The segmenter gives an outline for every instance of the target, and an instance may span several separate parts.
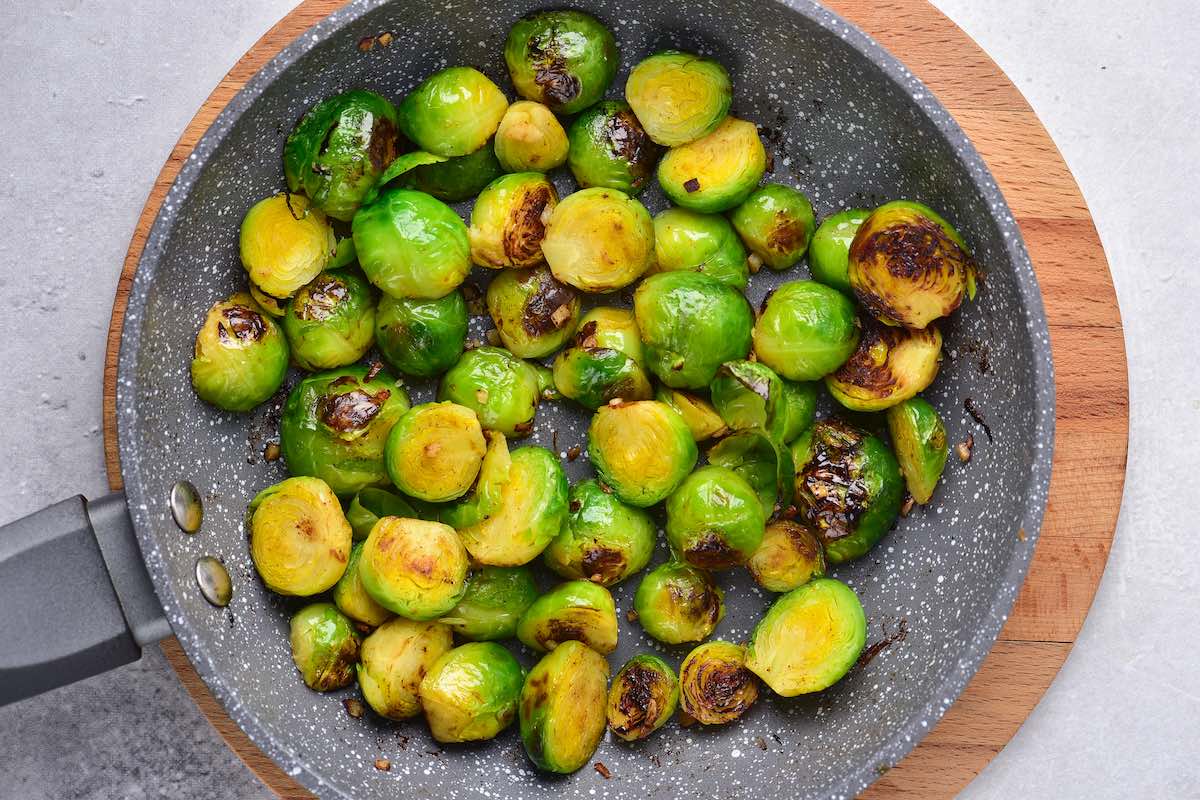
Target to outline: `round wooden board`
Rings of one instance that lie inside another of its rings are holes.
[[[964,128],[993,172],[1019,223],[1040,283],[1049,323],[1057,384],[1057,436],[1048,508],[1028,577],[997,643],[964,693],[912,754],[886,774],[862,796],[869,798],[953,798],[1003,748],[1046,690],[1068,654],[1090,606],[1106,562],[1119,509],[1125,472],[1128,422],[1127,375],[1121,321],[1105,256],[1085,203],[1063,159],[1026,101],[999,68],[966,34],[924,0],[824,0],[828,6],[869,33],[925,82]],[[135,229],[115,298],[106,356],[104,394],[105,442],[109,482],[114,490],[122,486],[116,435],[115,392],[119,344],[129,287],[149,230],[165,194],[199,137],[247,80],[303,31],[342,5],[343,0],[306,0],[260,39],[219,84],[182,135],[156,181]],[[173,638],[161,645],[186,688],[231,748],[279,797],[312,797],[252,744],[213,698]]]

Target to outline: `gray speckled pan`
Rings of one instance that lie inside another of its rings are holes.
[[[511,91],[500,53],[507,28],[536,2],[412,2],[353,3],[304,34],[250,80],[200,141],[161,207],[134,282],[122,341],[118,395],[120,447],[129,506],[144,556],[171,625],[197,669],[239,725],[290,774],[322,796],[354,798],[717,797],[852,797],[907,753],[952,703],[991,646],[1025,575],[1045,506],[1053,439],[1054,391],[1046,325],[1037,284],[1015,223],[989,172],[948,113],[906,69],[859,31],[808,0],[771,3],[737,0],[582,2],[616,32],[625,68],[609,93],[619,96],[628,67],[656,49],[673,45],[713,55],[729,67],[735,86],[734,112],[761,124],[775,161],[770,179],[797,186],[810,196],[819,214],[898,197],[919,199],[941,210],[962,230],[988,275],[979,297],[945,325],[947,360],[929,397],[945,418],[953,441],[975,434],[974,459],[966,466],[952,458],[933,504],[906,518],[867,559],[835,571],[859,593],[869,616],[871,643],[904,627],[908,634],[826,693],[793,700],[765,696],[738,724],[711,730],[670,725],[646,741],[632,746],[605,739],[595,757],[612,773],[608,781],[590,768],[563,779],[540,776],[524,758],[515,729],[491,743],[443,748],[432,742],[420,720],[397,724],[349,717],[340,702],[350,691],[319,696],[301,685],[290,659],[286,631],[290,603],[267,593],[252,573],[243,518],[248,498],[286,473],[260,457],[264,437],[272,437],[282,395],[252,418],[223,413],[201,404],[189,389],[187,371],[194,333],[210,304],[245,284],[236,249],[238,221],[251,203],[280,188],[283,137],[303,111],[325,95],[360,86],[397,99],[431,71],[458,63],[474,64]],[[741,569],[720,574],[730,605],[717,637],[742,641],[770,600]],[[234,579],[234,600],[225,612],[209,606],[196,590],[192,565],[204,553],[222,556]],[[549,445],[554,430],[560,452],[581,441],[586,415],[565,404],[543,405],[532,442]],[[166,502],[171,485],[183,477],[195,483],[206,501],[201,533],[188,537],[174,527]],[[622,621],[621,646],[610,660],[614,670],[638,650],[658,651],[676,664],[687,649],[661,647],[624,620],[637,579],[615,589]],[[778,282],[806,276],[803,265],[781,275],[759,272],[748,293],[755,304]],[[397,34],[392,46],[360,53],[358,40],[386,30]],[[990,425],[994,441],[963,411],[971,397]],[[566,465],[573,480],[590,473],[586,458]],[[665,204],[653,188],[643,198],[653,213]],[[432,386],[413,385],[414,399],[428,399]],[[372,768],[377,756],[391,760],[390,773]],[[570,191],[570,176],[559,176],[560,190]]]

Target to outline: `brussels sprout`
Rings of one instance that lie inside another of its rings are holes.
[[[439,390],[438,399],[452,401],[473,410],[485,430],[498,431],[509,437],[524,437],[531,432],[540,395],[539,376],[530,364],[499,348],[484,346],[465,352],[456,364],[443,376]]]
[[[781,441],[791,441],[811,424],[815,415],[816,387],[811,383],[798,383],[782,379],[764,364],[745,360],[727,362],[721,366],[712,385],[712,402],[724,421],[734,430],[761,430]]]
[[[586,764],[602,739],[606,724],[606,687],[609,669],[604,657],[580,642],[567,641],[542,658],[527,675],[521,694],[519,712],[521,738],[530,760],[540,769],[564,774],[574,772]]]
[[[470,271],[470,249],[466,225],[453,209],[428,194],[403,188],[390,188],[357,213],[352,221],[352,233],[360,266],[370,282],[387,294],[396,297],[432,299],[443,297],[459,286]]]
[[[191,381],[196,394],[204,401],[228,411],[248,411],[268,399],[280,388],[286,375],[289,351],[286,339],[279,327],[246,293],[238,293],[211,306],[195,339],[194,356],[190,366]]]
[[[623,353],[608,348],[573,346],[559,353],[554,362],[553,371],[555,385],[561,394],[590,409],[594,410],[614,400],[628,401],[647,400],[652,397],[653,390],[648,377],[640,365]]]
[[[260,201],[250,208],[242,220],[239,239],[240,259],[249,276],[250,281],[266,294],[279,298],[287,298],[314,279],[328,264],[336,249],[336,237],[325,216],[301,194],[277,194]]]
[[[480,266],[496,269],[507,267],[532,267],[544,263],[542,243],[547,232],[546,222],[552,215],[558,200],[553,184],[540,172],[522,172],[503,175],[492,182],[481,192],[472,209],[469,236],[472,261]]]
[[[749,197],[766,171],[766,153],[753,123],[729,116],[711,133],[690,143],[671,148],[658,163],[657,179],[668,199],[677,205],[704,213],[718,213],[737,207]]]
[[[818,578],[795,589],[778,598],[754,629],[746,655],[746,667],[757,675],[778,695],[789,697],[823,690],[840,680],[857,661],[865,645],[867,623],[862,605],[853,590],[835,578]]]
[[[307,377],[294,387],[285,402],[280,423],[280,441],[282,454],[291,475],[309,475],[321,478],[340,496],[352,496],[367,486],[384,487],[391,485],[384,461],[384,452],[389,433],[396,422],[409,408],[408,394],[388,375],[381,372],[368,380],[369,367],[351,366]]]
[[[728,73],[719,62],[690,53],[670,50],[652,55],[638,63],[631,71],[625,87],[626,98],[652,140],[660,144],[672,147],[689,143],[711,134],[727,116],[732,100],[732,86]]]
[[[676,644],[701,641],[709,636],[725,614],[724,593],[708,573],[679,561],[669,561],[657,567],[644,576],[634,596],[634,607],[641,625],[650,636],[667,644]]]
[[[421,682],[441,656],[451,650],[453,645],[451,630],[438,622],[419,622],[397,617],[381,625],[363,641],[357,671],[358,682],[364,698],[375,712],[390,719],[401,720],[417,716],[421,711],[419,691]]]
[[[538,590],[532,574],[527,567],[506,567],[484,566],[473,571],[468,580],[466,592],[455,607],[439,620],[462,638],[477,641],[491,641],[515,637],[518,623],[521,617],[538,596]]]
[[[415,498],[431,502],[444,502],[458,498],[468,491],[477,477],[486,448],[483,432],[475,413],[466,407],[448,402],[423,404],[413,407],[397,421],[388,438],[385,451],[385,462],[392,481],[401,491]]]
[[[296,612],[290,622],[290,641],[293,659],[306,685],[316,691],[325,692],[345,687],[353,681],[355,665],[359,658],[360,641],[351,621],[330,603],[322,602],[308,605]]]
[[[404,498],[387,490],[371,487],[366,487],[357,493],[346,510],[346,517],[352,528],[354,541],[364,540],[379,519],[386,516],[413,517],[417,516],[413,508]]]
[[[381,175],[374,185],[365,194],[362,199],[362,207],[371,204],[385,187],[400,177],[419,167],[442,163],[449,161],[447,157],[421,151],[414,151],[396,157]],[[334,258],[342,265],[350,262],[345,253],[337,253]],[[353,249],[353,238],[349,242],[349,249]]]
[[[557,281],[547,267],[543,266],[527,270],[506,270],[493,277],[486,294],[487,307],[502,341],[509,351],[520,358],[541,358],[559,349],[575,332],[580,313],[580,297],[574,289]]]
[[[824,420],[817,423],[791,445],[796,470],[795,499],[802,520],[823,543],[828,562],[839,564],[864,556],[893,525],[898,515],[904,492],[904,485],[895,457],[879,438],[835,420]]]
[[[569,497],[569,517],[561,532],[544,551],[544,561],[549,568],[565,578],[590,580],[604,586],[612,586],[644,568],[648,563],[655,547],[656,528],[649,516],[642,510],[626,505],[612,495],[604,492],[596,480],[586,480],[572,487]]]
[[[274,297],[264,292],[251,282],[249,285],[249,294],[259,308],[270,316],[276,319],[280,319],[286,314],[290,299],[283,299]]]
[[[401,183],[408,188],[420,190],[448,203],[461,202],[477,195],[490,183],[505,172],[495,154],[493,142],[489,142],[472,153],[432,164],[416,166],[405,174]]]
[[[854,305],[848,298],[831,288],[813,281],[801,280],[782,284],[766,300],[753,330],[754,348],[759,360],[782,377],[796,381],[815,380],[837,369],[850,357],[859,341],[860,329]]]
[[[449,67],[433,74],[407,94],[397,107],[399,126],[403,133],[423,151],[446,157],[463,156],[480,149],[495,133],[508,106],[508,102],[502,91],[487,77],[473,67]]]
[[[566,162],[569,144],[566,132],[549,108],[540,103],[524,100],[512,104],[507,109],[496,133],[494,146],[497,158],[506,172],[516,173],[533,171],[544,173],[561,165]]]
[[[636,196],[647,185],[662,151],[649,137],[627,103],[617,100],[607,100],[599,103],[580,114],[572,124],[568,132],[569,143],[568,164],[580,188],[598,187],[614,189]]]
[[[886,409],[912,397],[929,386],[936,377],[941,361],[942,335],[933,323],[920,331],[887,326],[869,319],[863,323],[861,336],[856,350],[839,369],[826,377],[826,385],[832,396],[847,408],[857,411],[877,411]]]
[[[698,452],[690,430],[681,416],[668,405],[654,400],[602,406],[593,417],[588,430],[588,451],[591,462],[602,480],[624,502],[639,507],[648,507],[666,498],[692,470],[698,457]]]
[[[315,206],[334,219],[349,221],[363,201],[364,196],[397,154],[397,113],[391,103],[382,96],[366,90],[352,90],[323,100],[305,114],[287,138],[284,149],[283,165],[289,191],[305,193]]]
[[[484,435],[488,441],[487,448],[481,464],[475,488],[470,494],[453,504],[440,507],[434,518],[460,530],[475,525],[500,511],[503,485],[509,480],[512,464],[512,460],[504,434],[488,431]]]
[[[871,212],[861,209],[849,209],[835,213],[824,219],[813,235],[809,245],[808,258],[811,273],[814,280],[832,287],[845,294],[853,296],[848,273],[848,256],[850,245],[860,226]]]
[[[915,397],[906,400],[890,408],[887,413],[888,428],[899,466],[904,478],[909,493],[915,502],[921,504],[928,503],[944,468],[948,455],[947,434],[942,420],[935,409],[923,398]]]
[[[666,527],[667,538],[676,556],[687,563],[707,570],[724,569],[744,563],[762,542],[766,514],[755,490],[742,476],[725,467],[710,465],[698,469],[686,478],[666,501],[667,520]]]
[[[644,354],[639,330],[632,310],[621,308],[599,306],[591,309],[584,314],[577,329],[576,344],[586,348],[601,348],[615,350],[624,354],[640,365],[644,366]]]
[[[607,588],[587,580],[576,580],[560,584],[536,599],[518,622],[517,637],[522,643],[536,651],[552,650],[566,641],[581,641],[599,653],[608,654],[617,648],[618,626],[613,598]]]
[[[530,366],[534,371],[536,376],[539,395],[542,400],[562,400],[562,396],[555,386],[552,370],[542,364],[535,362],[528,362]]]
[[[723,439],[708,452],[708,460],[712,464],[730,469],[743,478],[756,492],[766,516],[770,516],[790,503],[794,478],[794,466],[790,449],[780,440],[761,431],[749,430],[736,433]]]
[[[363,586],[358,573],[358,566],[363,548],[363,542],[356,542],[352,547],[345,571],[333,589],[333,600],[338,610],[355,621],[371,627],[377,627],[393,616],[391,612],[377,603],[367,592]]]
[[[550,217],[542,244],[542,253],[557,279],[584,291],[600,293],[611,292],[631,284],[644,274],[654,264],[654,234],[652,217],[641,203],[618,190],[603,188],[589,188],[570,194],[559,203]]]
[[[701,396],[688,392],[659,385],[655,390],[654,399],[670,406],[680,414],[691,431],[694,441],[699,442],[712,438],[718,438],[727,434],[729,429],[725,422],[709,402]]]
[[[291,355],[298,366],[309,371],[330,369],[354,363],[363,357],[374,341],[375,307],[369,284],[350,273],[323,272],[291,299],[282,327],[289,341]]]
[[[468,315],[466,303],[460,291],[455,290],[438,299],[400,299],[385,295],[380,300],[375,319],[375,335],[377,345],[384,359],[399,372],[416,377],[431,377],[443,372],[454,364],[462,354],[468,329]]]
[[[302,596],[317,594],[334,586],[346,569],[352,542],[352,531],[332,490],[320,479],[309,477],[292,477],[259,492],[248,505],[251,513],[250,553],[256,569],[268,589],[279,594]]]
[[[725,724],[738,718],[755,703],[759,694],[758,682],[754,674],[745,667],[746,647],[723,641],[713,641],[696,646],[684,659],[680,668],[681,704],[684,712],[701,723],[707,725]]]
[[[654,217],[656,259],[658,271],[688,270],[703,273],[739,290],[744,290],[750,277],[746,250],[730,222],[721,215],[699,213],[682,208],[668,208]]]
[[[645,349],[648,368],[666,385],[673,388],[706,388],[711,384],[720,365],[727,361],[744,358],[750,350],[753,313],[745,298],[739,291],[708,276],[691,272],[668,272],[651,276],[641,283],[634,295],[635,315]]]
[[[758,188],[730,214],[730,218],[739,235],[753,253],[773,270],[785,270],[792,266],[804,255],[815,228],[815,219],[810,201],[798,190],[779,184],[771,183]]]
[[[512,654],[502,646],[491,642],[477,642],[459,646],[441,656],[420,683],[419,696],[433,739],[442,743],[486,740],[495,737],[515,720],[525,672]]]
[[[640,654],[627,661],[614,678],[608,694],[607,716],[608,726],[614,735],[625,741],[636,741],[647,737],[666,723],[677,708],[679,699],[679,685],[674,670],[659,657],[647,654]]]
[[[376,524],[364,544],[359,567],[360,580],[371,597],[382,606],[399,615],[414,620],[429,620],[443,615],[457,604],[465,590],[469,556],[454,529],[443,523],[396,517],[385,517]]]
[[[570,115],[591,106],[602,97],[615,76],[619,57],[613,35],[602,23],[586,13],[572,10],[532,12],[513,25],[505,43],[504,56],[513,84],[522,97],[543,103],[559,115]]]
[[[963,239],[949,223],[930,208],[919,203],[900,200],[881,205],[861,224],[850,246],[848,257],[848,277],[856,297],[873,317],[886,324],[921,330],[934,320],[949,315],[960,305],[965,294],[973,299],[975,292],[975,264]]]
[[[762,542],[747,562],[747,567],[760,586],[772,592],[787,592],[825,574],[825,561],[822,546],[815,536],[804,526],[790,520],[780,520],[767,525]]]

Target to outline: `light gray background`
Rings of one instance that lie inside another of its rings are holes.
[[[1196,347],[1200,228],[1195,186],[1200,171],[1200,53],[1195,0],[1148,0],[1131,9],[1125,0],[934,0],[980,43],[1023,91],[1061,148],[1090,205],[1109,256],[1124,318],[1130,371],[1131,439],[1125,499],[1109,568],[1076,648],[1048,694],[1008,747],[964,793],[967,798],[1195,798],[1200,789],[1200,675],[1195,650],[1200,637],[1200,461],[1195,454],[1200,405]],[[116,278],[136,219],[162,162],[196,109],[235,60],[295,3],[290,0],[109,0],[0,0],[0,210],[8,262],[0,271],[0,419],[0,523],[77,492],[94,496],[105,492],[100,405],[104,340]],[[0,711],[0,798],[63,800],[70,798],[265,798],[270,795],[221,743],[153,646],[138,664]]]

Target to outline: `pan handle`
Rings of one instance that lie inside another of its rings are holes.
[[[0,706],[62,686],[137,660],[143,646],[172,633],[143,563],[123,494],[115,493],[90,502],[78,495],[0,527]]]

